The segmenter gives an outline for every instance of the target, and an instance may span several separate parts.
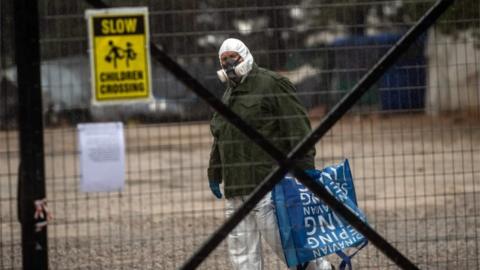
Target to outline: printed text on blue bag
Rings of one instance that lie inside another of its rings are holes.
[[[303,210],[304,222],[304,226],[307,238],[307,244],[312,251],[315,257],[321,257],[339,250],[352,246],[355,242],[363,240],[365,238],[360,234],[351,226],[338,216],[324,203],[302,184],[296,180]],[[331,180],[329,175],[323,174],[317,181],[324,185],[328,192],[334,196],[341,202],[348,200],[348,190],[343,183],[340,187]],[[357,212],[347,204],[344,204],[353,213]]]

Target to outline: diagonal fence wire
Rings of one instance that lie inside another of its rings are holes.
[[[295,167],[292,162],[296,158],[305,154],[309,148],[321,139],[328,131],[396,61],[420,35],[424,32],[444,13],[455,0],[438,0],[423,16],[378,62],[324,118],[318,127],[299,143],[286,157],[257,131],[244,122],[241,118],[228,108],[218,99],[163,51],[157,44],[151,43],[151,54],[168,70],[178,79],[205,101],[228,121],[239,129],[250,139],[258,145],[278,162],[280,166],[270,173],[252,193],[241,207],[215,231],[215,232],[179,269],[196,269],[233,229],[274,186],[289,170],[293,171],[294,175],[316,195],[361,233],[373,244],[390,259],[403,269],[418,269],[410,260],[403,255],[372,228],[353,214],[349,209],[335,199],[323,186],[318,184],[301,170]],[[100,0],[84,0],[96,8],[106,8],[109,7]]]

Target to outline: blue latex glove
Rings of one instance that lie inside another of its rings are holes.
[[[218,197],[216,198],[220,199],[222,198],[222,194],[220,189],[220,185],[218,181],[214,180],[209,180],[209,186],[211,190],[215,197]]]

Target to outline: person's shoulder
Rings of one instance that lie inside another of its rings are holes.
[[[286,92],[291,92],[291,91],[295,92],[295,88],[291,81],[286,77],[274,71],[264,68],[259,68],[259,73],[263,75],[260,76],[266,81],[269,82],[269,85],[274,85],[277,87],[273,87],[272,86],[271,91],[278,92],[278,91],[283,92],[288,91]]]
[[[276,72],[262,67],[258,67],[258,72],[260,76],[266,79],[275,80],[275,81],[280,80],[286,80],[287,78]]]

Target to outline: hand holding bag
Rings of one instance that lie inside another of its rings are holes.
[[[367,244],[367,239],[346,222],[300,182],[291,177],[285,177],[273,189],[272,196],[276,209],[277,220],[279,227],[282,244],[288,267],[301,265],[320,257],[335,253],[343,259],[339,267],[344,270],[346,266],[352,268],[350,260],[357,252]],[[361,219],[366,222],[366,217],[357,206],[355,190],[348,160],[344,160],[340,164],[327,167],[315,174],[309,174],[318,183],[322,185],[333,195]],[[343,251],[349,247],[356,247],[357,251],[349,256]]]

